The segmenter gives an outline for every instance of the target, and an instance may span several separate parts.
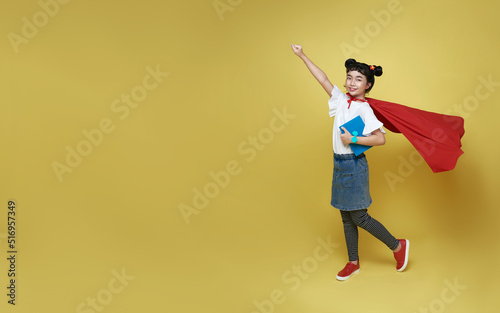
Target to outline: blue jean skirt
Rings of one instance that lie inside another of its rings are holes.
[[[357,156],[353,154],[334,154],[334,167],[332,183],[331,204],[334,207],[340,210],[347,211],[366,209],[371,205],[372,201],[369,191],[369,171],[366,157],[363,153]]]

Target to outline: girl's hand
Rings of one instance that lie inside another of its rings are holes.
[[[344,145],[348,145],[353,142],[351,141],[352,137],[353,137],[345,127],[340,128],[344,131],[344,133],[340,135],[341,140]]]
[[[385,138],[384,133],[381,132],[379,128],[371,133],[371,135],[357,137],[357,139],[356,144],[360,145],[373,146],[377,146],[384,145],[385,143]],[[341,134],[340,137],[343,144],[346,145],[351,144],[353,136],[349,133],[345,127],[341,127],[345,134]]]
[[[298,56],[303,56],[304,54],[302,48],[302,46],[300,45],[296,45],[292,44],[291,46],[294,53]]]
[[[327,93],[329,98],[331,97],[331,93],[333,89],[333,86],[324,72],[313,63],[304,53],[301,45],[297,45],[291,44],[291,47],[293,51],[305,64],[309,70],[315,78],[321,85]]]

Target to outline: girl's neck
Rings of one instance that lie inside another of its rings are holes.
[[[347,94],[350,95],[351,99],[352,97],[354,101],[354,97],[357,101],[357,99],[361,100],[365,100],[366,102],[365,94],[362,94],[354,96],[349,93]]]

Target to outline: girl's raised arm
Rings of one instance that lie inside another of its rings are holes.
[[[329,97],[331,97],[331,93],[333,89],[333,85],[332,84],[328,79],[327,75],[319,68],[303,53],[301,45],[294,45],[292,44],[291,46],[294,53],[302,59],[305,64],[312,74],[316,79],[322,86],[328,94]]]

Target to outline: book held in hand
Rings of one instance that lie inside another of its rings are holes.
[[[343,132],[342,127],[344,127],[352,134],[357,131],[358,137],[365,137],[362,135],[364,130],[365,125],[361,117],[358,114],[358,116],[347,122],[341,126],[340,127],[341,132],[343,135],[344,131]],[[361,145],[359,144],[354,143],[350,143],[350,146],[354,154],[357,156],[372,147],[372,146]]]

